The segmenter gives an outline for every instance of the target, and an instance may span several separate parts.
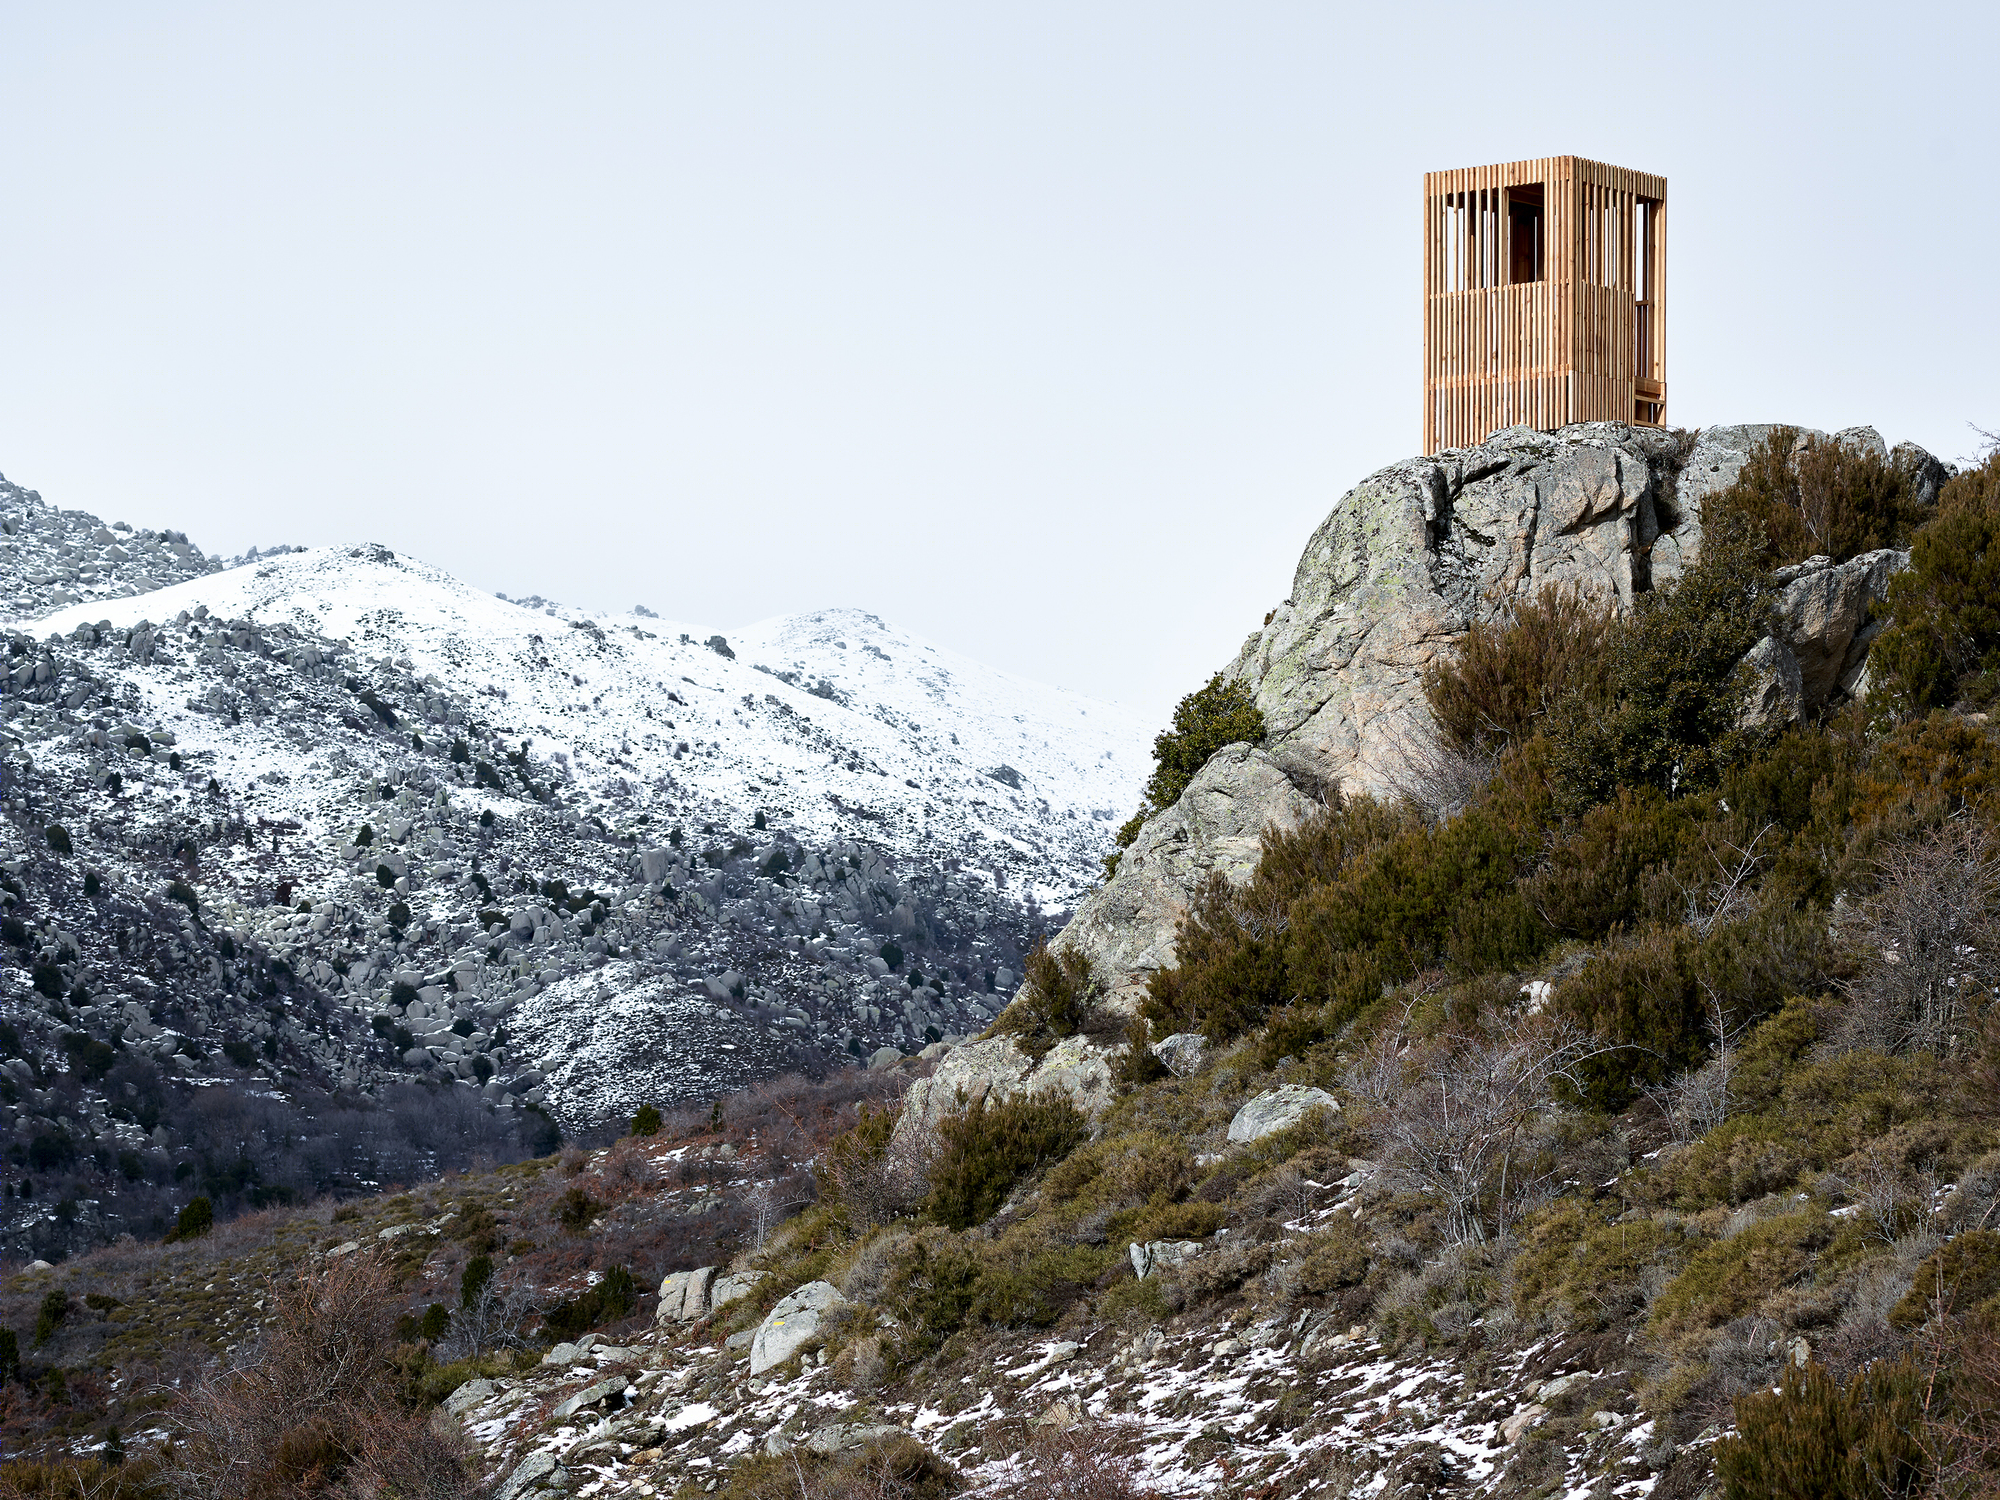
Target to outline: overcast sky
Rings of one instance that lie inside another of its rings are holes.
[[[1343,489],[1419,445],[1419,196],[1423,170],[1551,154],[1583,154],[1669,177],[1669,416],[1680,425],[1776,419],[1829,428],[1864,422],[1958,458],[2000,421],[2000,204],[1992,5],[1452,6],[997,4],[184,4],[0,4],[0,471],[60,506],[189,533],[206,550],[378,540],[491,589],[610,609],[638,604],[718,630],[808,608],[853,605],[999,667],[1166,715],[1284,597],[1303,542]]]

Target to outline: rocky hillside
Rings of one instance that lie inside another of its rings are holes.
[[[408,1085],[452,1084],[493,1115],[466,1150],[527,1150],[556,1122],[570,1130],[728,1091],[787,1068],[850,1066],[983,1028],[1012,989],[1029,943],[1081,893],[1144,769],[1140,727],[1120,710],[993,672],[852,611],[772,621],[730,640],[639,613],[612,618],[497,600],[384,548],[285,551],[224,572],[194,553],[181,583],[98,570],[92,599],[17,622],[8,637],[5,992],[0,992],[8,1132],[38,1149],[20,1165],[36,1197],[9,1199],[7,1241],[44,1252],[156,1223],[200,1182],[226,1202],[365,1184],[374,1147],[332,1141],[317,1167],[284,1150],[248,1152],[250,1181],[190,1114],[207,1082],[289,1092],[304,1113],[332,1118],[350,1097],[406,1112]],[[10,489],[0,576],[31,580],[105,528]]]
[[[1125,862],[1232,827],[1215,808],[1237,788],[1238,865],[1181,890],[1170,949],[1131,931],[1098,892],[981,1034],[634,1120],[616,1143],[206,1224],[191,1207],[170,1243],[119,1243],[7,1276],[0,1311],[21,1358],[0,1405],[1,1436],[40,1463],[0,1472],[22,1494],[141,1493],[141,1480],[251,1500],[303,1481],[365,1493],[933,1500],[948,1496],[1600,1496],[1733,1500],[1990,1494],[2000,1477],[2000,653],[2000,454],[1961,474],[1867,440],[1773,429],[1743,438],[1734,479],[1693,499],[1701,444],[1614,430],[1500,438],[1470,466],[1540,504],[1578,472],[1618,476],[1634,452],[1629,512],[1680,502],[1639,568],[1592,544],[1573,593],[1548,589],[1472,616],[1407,691],[1423,732],[1380,796],[1314,781],[1312,804],[1251,831],[1257,773],[1303,794],[1301,720],[1285,721],[1272,666],[1192,695],[1238,732],[1126,849]],[[1324,582],[1319,565],[1356,556],[1409,595],[1451,574],[1410,530],[1401,562],[1350,495],[1302,566],[1298,593],[1332,637],[1381,597]],[[1156,954],[1149,974],[1108,960],[1095,932]],[[1441,494],[1488,538],[1492,495]],[[1162,765],[1205,732],[1198,702],[1162,747]],[[1387,641],[1403,626],[1387,612],[1353,639]]]
[[[1567,591],[1625,614],[1647,593],[1678,580],[1700,555],[1703,504],[1735,482],[1753,448],[1777,429],[1771,425],[1723,426],[1690,433],[1593,422],[1550,433],[1505,429],[1480,446],[1402,462],[1369,477],[1343,495],[1306,544],[1291,588],[1223,671],[1254,700],[1270,731],[1261,744],[1236,746],[1213,758],[1176,804],[1150,818],[1106,885],[1084,902],[1063,941],[1090,956],[1117,991],[1131,1001],[1150,976],[1173,962],[1175,928],[1195,890],[1213,873],[1240,882],[1255,864],[1266,827],[1292,827],[1338,792],[1397,795],[1424,765],[1430,729],[1423,677],[1477,623],[1495,621],[1547,590]],[[1869,610],[1906,554],[1886,548],[1835,566],[1822,557],[1793,567],[1777,604],[1775,637],[1759,648],[1764,717],[1791,723],[1852,697],[1870,639]],[[1907,474],[1917,503],[1933,503],[1946,472],[1938,460],[1910,443],[1889,450],[1873,428],[1838,433],[1832,440]],[[1801,442],[1827,436],[1791,428]]]
[[[32,619],[69,604],[124,598],[222,570],[224,562],[204,554],[180,532],[136,531],[124,521],[107,524],[83,512],[65,512],[44,502],[38,491],[24,489],[0,476],[0,587],[0,619]]]

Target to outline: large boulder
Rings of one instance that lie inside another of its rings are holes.
[[[1885,548],[1836,564],[1821,555],[1781,570],[1774,577],[1780,588],[1772,612],[1773,632],[1759,641],[1743,661],[1750,684],[1741,722],[1775,730],[1830,705],[1865,696],[1864,670],[1869,645],[1886,621],[1870,618],[1872,605],[1885,599],[1892,577],[1910,562],[1909,552]]]
[[[1043,1056],[1026,1078],[1026,1091],[1033,1095],[1057,1094],[1066,1097],[1080,1112],[1094,1117],[1108,1110],[1116,1094],[1111,1065],[1112,1051],[1094,1045],[1085,1037],[1079,1035],[1061,1039]]]
[[[498,1388],[491,1379],[476,1378],[462,1384],[453,1391],[443,1404],[444,1412],[453,1417],[460,1417],[472,1408],[493,1395]]]
[[[1188,1077],[1199,1070],[1206,1056],[1207,1039],[1199,1032],[1173,1033],[1150,1046],[1150,1051],[1175,1077]]]
[[[789,1359],[807,1342],[818,1335],[827,1314],[847,1304],[847,1300],[830,1282],[814,1281],[799,1287],[778,1302],[757,1329],[751,1344],[749,1373],[754,1376]]]
[[[661,1326],[674,1322],[699,1320],[709,1314],[711,1287],[715,1279],[716,1267],[709,1266],[687,1271],[671,1273],[661,1283],[656,1312],[656,1323]]]
[[[513,1500],[539,1488],[567,1488],[567,1474],[553,1454],[542,1450],[528,1455],[513,1469],[494,1494],[494,1500]]]
[[[1779,575],[1784,584],[1775,610],[1778,628],[1799,664],[1804,705],[1809,712],[1832,702],[1849,689],[1882,622],[1870,622],[1871,605],[1886,599],[1891,578],[1910,563],[1909,551],[1886,549],[1862,554],[1836,566],[1824,557],[1811,559]]]
[[[716,1277],[709,1288],[708,1312],[719,1312],[723,1307],[753,1291],[757,1285],[772,1273],[760,1270],[749,1270]]]
[[[1175,804],[1148,819],[1109,879],[1082,902],[1057,943],[1089,956],[1118,1004],[1136,1004],[1152,974],[1174,963],[1176,928],[1194,893],[1214,874],[1241,883],[1254,868],[1265,829],[1295,825],[1335,792],[1393,794],[1415,743],[1429,732],[1422,677],[1476,623],[1497,619],[1546,588],[1561,587],[1624,612],[1640,594],[1678,579],[1698,557],[1703,505],[1733,482],[1774,423],[1716,427],[1691,435],[1614,423],[1588,423],[1549,434],[1512,427],[1473,447],[1407,460],[1372,475],[1343,496],[1307,542],[1287,597],[1245,643],[1223,676],[1247,689],[1266,719],[1263,744],[1232,746],[1213,757]],[[1838,577],[1786,584],[1782,637],[1765,647],[1762,716],[1780,723],[1856,689],[1866,642],[1866,602],[1891,565],[1873,555],[1841,566]],[[1905,444],[1889,453],[1922,498],[1933,495],[1945,471],[1924,451]],[[1883,452],[1879,434],[1859,428],[1838,435],[1841,442]]]
[[[1331,1094],[1319,1088],[1301,1085],[1285,1085],[1255,1096],[1238,1110],[1228,1127],[1227,1138],[1233,1144],[1249,1143],[1297,1124],[1313,1111],[1322,1107],[1337,1113],[1341,1107]]]
[[[1038,1060],[1023,1050],[1012,1036],[1002,1035],[950,1048],[929,1077],[914,1081],[906,1090],[895,1130],[895,1141],[904,1147],[928,1134],[947,1115],[987,1100],[995,1104],[1020,1094],[1061,1094],[1085,1114],[1098,1115],[1110,1106],[1114,1091],[1110,1050],[1097,1047],[1080,1035],[1062,1039]]]
[[[1240,883],[1255,868],[1267,826],[1294,827],[1318,806],[1318,788],[1307,791],[1262,750],[1238,743],[1215,753],[1172,807],[1148,820],[1123,855],[1114,877],[1085,900],[1064,932],[1062,942],[1089,953],[1099,976],[1107,982],[1109,1002],[1125,1010],[1135,1008],[1152,973],[1172,963],[1176,925],[1187,908],[1189,896],[1215,874]]]
[[[929,1077],[913,1081],[905,1091],[896,1129],[899,1136],[930,1131],[946,1115],[991,1096],[996,1103],[1018,1092],[1035,1062],[1007,1035],[964,1044],[947,1052]]]
[[[1204,1247],[1200,1241],[1186,1240],[1180,1241],[1158,1240],[1144,1243],[1133,1241],[1128,1248],[1128,1254],[1136,1278],[1143,1279],[1156,1271],[1180,1265],[1202,1253]]]

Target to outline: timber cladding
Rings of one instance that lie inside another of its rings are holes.
[[[1499,428],[1518,424],[1548,431],[1575,422],[1602,420],[1664,424],[1666,179],[1577,157],[1553,157],[1430,173],[1424,178],[1424,452],[1475,444]]]

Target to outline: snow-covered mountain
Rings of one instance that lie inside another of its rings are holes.
[[[404,1098],[409,1083],[447,1083],[503,1121],[545,1110],[569,1127],[617,1118],[642,1103],[699,1102],[781,1069],[849,1065],[983,1027],[1012,991],[1027,948],[1091,882],[1150,765],[1144,726],[1124,710],[997,672],[852,610],[774,619],[731,636],[637,612],[611,616],[499,599],[380,545],[286,551],[225,571],[190,547],[182,581],[155,589],[100,571],[95,596],[38,613],[35,578],[113,546],[155,558],[156,533],[121,534],[11,488],[0,496],[0,599],[18,602],[5,639],[0,955],[0,1128],[27,1132],[74,1182],[67,1237],[91,1237],[90,1206],[170,1190],[207,1158],[200,1086],[225,1079],[270,1098]],[[6,1237],[23,1246],[58,1230],[44,1210],[16,1204]],[[281,1164],[274,1146],[264,1171],[304,1174],[289,1191],[324,1191],[328,1168]]]
[[[528,741],[535,759],[551,761],[608,817],[644,812],[691,822],[765,811],[804,837],[863,837],[905,855],[947,855],[1015,879],[1042,904],[1067,905],[1095,878],[1111,832],[1134,804],[1149,765],[1144,727],[1123,709],[1010,676],[900,632],[862,611],[831,610],[767,621],[729,639],[677,621],[523,607],[471,588],[442,571],[378,546],[299,551],[137,596],[71,605],[33,622],[37,635],[106,622],[117,632],[205,609],[209,618],[349,644],[360,667],[408,674],[422,699],[470,697],[503,738]],[[263,799],[285,815],[320,822],[336,743],[303,747],[186,707],[187,672],[159,675],[143,689],[148,714],[162,727],[191,732],[243,781],[288,777]]]

